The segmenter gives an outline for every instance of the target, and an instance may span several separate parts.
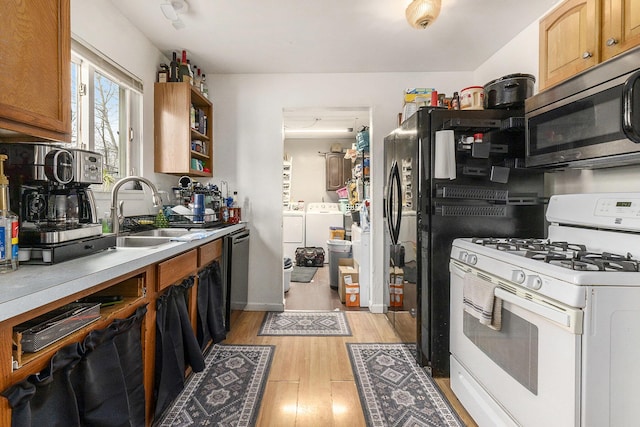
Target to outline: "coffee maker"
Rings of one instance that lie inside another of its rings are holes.
[[[93,253],[115,245],[115,235],[102,235],[102,228],[96,213],[96,204],[90,184],[102,184],[103,158],[101,154],[85,150],[75,149],[53,144],[0,144],[0,152],[9,155],[6,170],[12,184],[10,199],[11,207],[17,212],[20,219],[19,243],[20,247],[20,263],[26,262],[50,264]]]

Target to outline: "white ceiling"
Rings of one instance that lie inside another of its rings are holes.
[[[439,18],[425,30],[412,29],[405,20],[405,9],[410,0],[186,0],[189,10],[180,16],[186,27],[177,31],[161,12],[160,4],[169,0],[111,0],[114,5],[160,49],[170,57],[170,52],[185,49],[192,62],[208,73],[304,73],[472,71],[521,31],[544,14],[557,0],[442,0],[442,9]]]
[[[424,31],[410,28],[405,18],[405,8],[411,0],[186,0],[189,10],[179,16],[185,27],[177,31],[163,14],[159,5],[171,0],[110,0],[113,4],[169,58],[172,51],[186,50],[192,63],[208,74],[281,73],[339,73],[473,71],[516,35],[547,12],[559,0],[442,0],[442,9],[439,18]],[[363,125],[369,125],[369,111],[355,110],[323,109],[284,112],[285,127],[336,127],[355,122],[353,133],[345,134],[286,134],[287,138],[330,138],[352,137]]]

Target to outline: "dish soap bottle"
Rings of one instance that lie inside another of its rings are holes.
[[[160,208],[155,218],[154,222],[154,226],[158,228],[165,228],[169,227],[169,222],[164,213],[162,208]]]
[[[18,231],[19,227],[18,216],[9,210],[9,183],[8,179],[4,173],[4,162],[8,157],[5,155],[0,155],[0,273],[5,273],[17,270],[18,266]]]

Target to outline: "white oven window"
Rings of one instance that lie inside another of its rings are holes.
[[[463,321],[463,333],[471,341],[496,364],[518,382],[534,394],[538,395],[538,347],[539,343],[537,326],[507,310],[502,310],[502,325],[501,330],[497,331],[479,323],[477,319],[465,311]]]

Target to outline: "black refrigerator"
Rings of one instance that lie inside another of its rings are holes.
[[[545,235],[544,214],[544,172],[524,168],[525,139],[524,134],[524,112],[518,109],[504,110],[450,110],[426,107],[420,109],[384,139],[386,184],[384,189],[386,226],[385,235],[386,292],[387,316],[404,342],[416,344],[416,359],[434,377],[449,377],[449,259],[452,242],[457,237],[537,237]]]

